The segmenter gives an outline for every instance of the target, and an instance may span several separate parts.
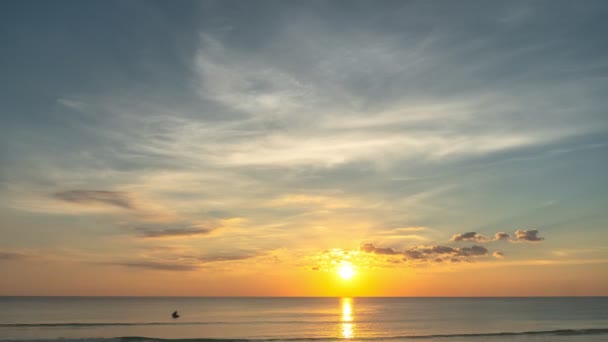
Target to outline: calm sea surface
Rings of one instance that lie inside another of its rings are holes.
[[[224,340],[311,340],[326,341],[348,339],[355,341],[555,341],[608,341],[608,298],[332,298],[156,298],[104,297],[0,297],[0,340],[70,340],[141,341],[165,339]],[[179,310],[181,316],[178,320],[169,317],[174,310]]]

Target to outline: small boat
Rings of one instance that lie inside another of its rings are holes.
[[[176,319],[180,317],[180,315],[179,315],[177,310],[173,312],[171,316],[172,316],[173,319]]]

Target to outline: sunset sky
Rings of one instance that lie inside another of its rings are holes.
[[[475,296],[608,295],[608,2],[602,1],[14,1],[1,4],[0,18],[0,295]]]

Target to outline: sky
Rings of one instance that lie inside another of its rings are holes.
[[[0,295],[288,296],[561,296],[608,295],[608,42],[608,4],[604,1],[91,1],[24,1],[3,2],[0,18]],[[352,278],[339,276],[345,268]]]

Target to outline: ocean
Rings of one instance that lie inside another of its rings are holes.
[[[608,297],[560,298],[294,298],[193,297],[0,297],[0,341],[131,341],[135,342],[168,340],[211,341],[224,342],[235,341],[330,341],[341,340],[364,341],[442,341],[447,342],[480,341],[552,341],[608,341]],[[172,319],[171,313],[177,309],[181,317]]]

